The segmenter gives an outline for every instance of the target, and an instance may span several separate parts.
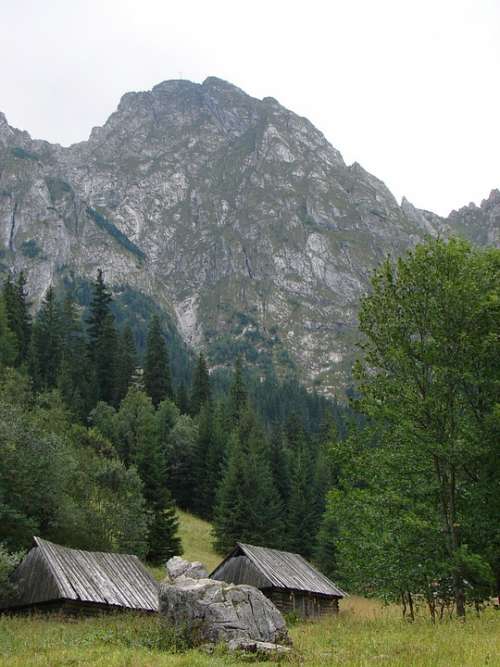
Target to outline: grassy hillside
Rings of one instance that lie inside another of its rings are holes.
[[[180,527],[179,531],[183,547],[183,557],[191,561],[200,560],[206,567],[210,573],[221,561],[221,556],[215,553],[212,547],[211,526],[210,524],[190,514],[179,511]]]
[[[387,607],[372,601],[351,597],[342,603],[340,616],[316,622],[299,623],[290,629],[295,651],[284,662],[291,665],[361,667],[380,665],[387,667],[467,667],[500,666],[500,612],[490,609],[479,619],[470,614],[465,624],[450,620],[434,627],[424,614],[412,624],[402,621],[398,607]],[[0,617],[0,667],[61,667],[69,665],[86,665],[94,667],[177,667],[210,667],[245,664],[221,651],[210,657],[198,651],[180,651],[170,644],[156,617],[122,613],[93,618],[70,619],[58,617]],[[185,513],[180,513],[180,530],[186,559],[203,561],[210,570],[221,560],[211,549],[210,524]],[[163,577],[163,570],[159,568],[154,573]]]
[[[183,557],[191,561],[200,561],[207,567],[209,574],[221,560],[221,556],[215,553],[212,548],[211,525],[207,522],[191,514],[179,510],[179,534],[181,538],[183,549]],[[152,574],[159,580],[163,579],[165,572],[165,567],[149,567]]]

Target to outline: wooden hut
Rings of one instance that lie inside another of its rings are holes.
[[[136,556],[122,554],[85,551],[63,547],[35,536],[33,547],[15,570],[11,578],[16,591],[9,599],[0,601],[0,610],[53,610],[77,613],[81,611],[90,612],[102,610],[129,609],[150,612],[158,610],[158,585]]]
[[[248,584],[258,588],[284,613],[293,612],[304,618],[337,613],[339,602],[346,594],[300,555],[283,551],[240,543],[239,542],[233,550],[210,575],[211,578],[237,584]]]

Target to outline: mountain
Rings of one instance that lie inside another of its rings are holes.
[[[347,166],[341,155],[309,121],[284,108],[274,98],[255,99],[225,81],[210,76],[201,85],[183,80],[165,81],[147,92],[126,93],[104,126],[93,129],[88,140],[66,148],[38,140],[9,126],[4,115],[0,113],[0,270],[26,268],[36,304],[50,283],[69,284],[91,280],[100,266],[117,294],[128,289],[153,301],[177,323],[180,333],[191,346],[206,349],[212,366],[225,365],[241,352],[254,364],[298,369],[306,381],[332,393],[346,384],[353,356],[357,306],[360,295],[366,290],[372,269],[389,253],[397,255],[427,235],[461,233],[479,243],[499,243],[500,193],[496,190],[478,208],[472,204],[445,219],[402,202],[401,207],[384,184],[356,163]]]

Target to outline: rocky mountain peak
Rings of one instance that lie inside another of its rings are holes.
[[[482,243],[498,237],[497,192],[475,211],[456,212],[446,221],[403,200],[400,207],[384,183],[356,163],[347,167],[341,155],[308,120],[293,113],[270,97],[260,101],[221,79],[210,77],[200,84],[184,80],[163,81],[149,91],[127,93],[102,127],[93,129],[89,140],[65,148],[31,140],[28,134],[10,129],[3,115],[0,119],[0,270],[27,269],[36,303],[50,283],[92,279],[98,267],[106,268],[106,279],[116,291],[127,289],[154,301],[175,320],[186,341],[206,351],[212,365],[229,364],[239,352],[263,368],[273,365],[283,372],[295,367],[309,382],[330,393],[347,383],[352,362],[357,303],[367,288],[371,269],[389,253],[397,255],[429,234],[458,230]]]

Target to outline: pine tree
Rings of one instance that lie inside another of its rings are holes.
[[[29,304],[27,300],[26,281],[24,272],[20,272],[17,281],[13,282],[11,276],[8,276],[4,284],[3,293],[7,317],[7,321],[9,328],[16,337],[17,345],[17,354],[15,362],[16,367],[26,362],[28,358],[31,334],[31,317],[29,311]]]
[[[102,400],[109,403],[114,403],[116,399],[117,341],[117,336],[114,324],[114,319],[110,307],[112,297],[105,285],[101,268],[99,269],[96,280],[93,286],[93,296],[87,321],[89,338],[89,355],[92,365],[95,387],[95,401]]]
[[[29,359],[29,364],[35,390],[44,391],[55,387],[60,369],[63,349],[63,324],[60,304],[57,301],[53,287],[51,285],[46,292],[32,329]]]
[[[119,362],[117,372],[117,399],[119,403],[126,395],[129,388],[133,382],[137,371],[137,355],[133,333],[130,326],[126,325],[119,339]]]
[[[193,382],[190,406],[192,416],[193,415],[197,415],[205,403],[210,400],[211,391],[210,388],[210,378],[206,362],[203,353],[200,353],[198,359],[193,378]]]
[[[144,366],[144,384],[146,392],[151,398],[155,407],[167,398],[173,398],[170,374],[169,359],[166,343],[162,333],[159,319],[156,314],[151,320],[148,332],[147,343]]]

